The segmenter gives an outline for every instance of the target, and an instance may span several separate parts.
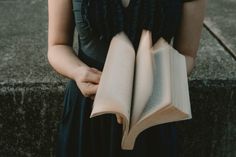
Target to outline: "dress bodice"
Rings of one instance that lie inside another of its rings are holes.
[[[173,36],[174,37],[180,23],[182,7],[182,0],[152,0],[155,4],[151,6],[145,6],[144,2],[148,0],[130,0],[128,7],[123,7],[121,0],[72,0],[73,4],[73,11],[75,20],[76,28],[78,32],[79,47],[79,51],[81,51],[88,56],[97,60],[100,62],[104,62],[105,60],[111,38],[117,33],[123,30],[127,35],[130,39],[134,46],[135,50],[137,50],[138,45],[141,34],[142,29],[146,28],[152,31],[153,41],[154,43],[159,37],[163,37],[169,42]],[[153,11],[152,19],[151,17],[146,15],[150,12],[148,11]],[[113,4],[115,5],[109,5],[109,2]],[[146,9],[146,12],[142,11]],[[146,21],[142,19],[147,19]]]

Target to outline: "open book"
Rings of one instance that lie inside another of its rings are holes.
[[[141,37],[138,50],[136,55],[133,47],[131,43],[124,33],[120,33],[113,38],[110,45],[96,95],[93,103],[93,107],[90,118],[105,114],[119,114],[123,119],[123,136],[121,145],[122,149],[132,150],[135,144],[135,140],[140,133],[149,127],[160,124],[188,119],[192,118],[189,95],[187,74],[185,57],[176,50],[161,37],[152,47],[151,34],[149,31],[143,31]]]

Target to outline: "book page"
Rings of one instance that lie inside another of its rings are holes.
[[[189,115],[189,117],[187,118],[192,119],[191,108],[189,93],[188,80],[187,74],[187,70],[185,56],[181,54],[176,50],[173,47],[171,51],[172,52],[171,55],[173,74],[172,80],[173,84],[172,89],[172,100],[174,105],[185,113]]]
[[[153,88],[152,93],[147,102],[141,116],[139,120],[143,117],[159,109],[165,105],[168,105],[171,101],[171,85],[170,66],[170,47],[166,44],[164,40],[160,39],[156,45],[154,45],[154,47],[152,51],[153,67],[153,78],[154,76]]]
[[[107,56],[102,73],[99,84],[97,92],[94,100],[92,112],[90,116],[91,117],[97,116],[102,114],[111,113],[117,113],[121,115],[127,122],[129,121],[131,104],[132,93],[133,81],[134,70],[135,54],[133,47],[131,43],[124,33],[120,33],[115,36],[111,41]]]
[[[132,110],[131,127],[137,122],[148,100],[152,93],[153,81],[153,68],[151,48],[152,44],[151,34],[149,31],[145,30],[142,33],[137,53],[136,59],[136,63],[134,89],[134,96]]]

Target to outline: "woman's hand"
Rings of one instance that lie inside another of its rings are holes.
[[[119,124],[123,124],[123,118],[118,114],[116,114],[117,121]]]
[[[91,68],[87,66],[81,66],[77,68],[74,73],[74,77],[73,77],[76,82],[76,83],[78,87],[81,91],[82,93],[85,97],[89,97],[94,100],[95,94],[96,94],[100,79],[102,72],[100,71],[95,68]],[[118,114],[116,114],[117,122],[120,124],[122,124],[123,120],[123,118]]]
[[[82,93],[85,97],[89,97],[94,100],[94,99],[98,86],[102,72],[95,68],[93,68],[86,66],[80,66],[75,70],[73,79],[75,80],[78,87]]]

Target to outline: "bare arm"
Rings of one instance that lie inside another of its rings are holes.
[[[97,88],[100,78],[101,72],[94,68],[90,68],[77,57],[72,47],[73,43],[73,37],[75,24],[73,14],[72,8],[72,4],[71,0],[48,0],[48,16],[49,20],[48,31],[48,60],[51,65],[57,72],[66,77],[75,80],[78,86],[82,92],[85,96],[93,96],[90,98],[93,98]]]
[[[59,73],[66,77],[73,79],[75,78],[74,73],[75,69],[76,69],[82,65],[84,65],[84,63],[79,60],[75,55],[75,53],[72,47],[73,42],[74,24],[73,16],[72,11],[72,5],[70,0],[48,0],[48,19],[49,17],[48,26],[48,58],[49,62],[54,69]]]
[[[202,30],[204,17],[205,13],[206,4],[207,0],[194,0],[196,1],[188,2],[184,3],[183,10],[182,20],[181,23],[180,28],[176,37],[174,41],[174,46],[181,54],[185,55],[187,67],[187,71],[188,75],[189,76],[195,64],[195,60],[197,55],[197,51],[199,46],[200,39]]]

